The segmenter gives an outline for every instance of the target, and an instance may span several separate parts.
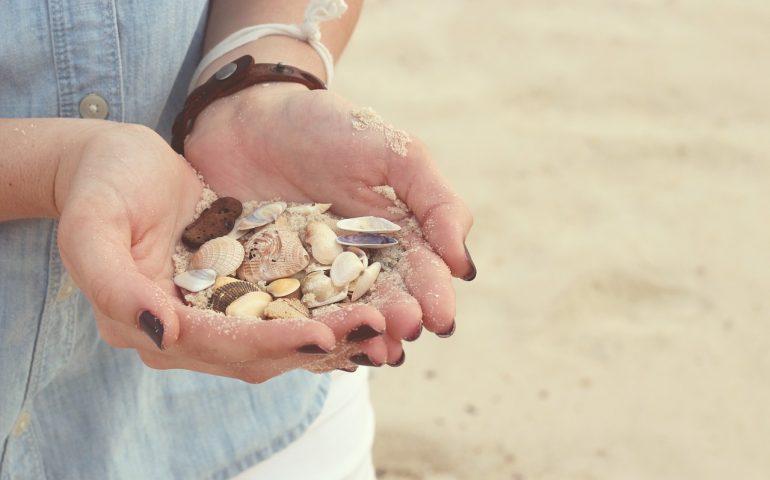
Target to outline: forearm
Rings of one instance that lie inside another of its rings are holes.
[[[205,53],[232,33],[248,26],[269,23],[284,23],[293,24],[302,23],[305,9],[310,0],[213,0],[207,26],[204,48]],[[322,61],[315,51],[308,43],[285,36],[274,35],[252,42],[229,53],[218,59],[206,68],[198,80],[198,84],[203,83],[223,65],[245,54],[251,54],[257,63],[273,63],[282,62],[307,70],[325,81],[326,77]],[[342,17],[321,24],[322,42],[330,51],[335,59],[339,58],[347,43],[358,20],[363,0],[347,0],[348,9]]]
[[[95,121],[90,120],[47,118],[30,118],[28,119],[0,119],[0,221],[24,218],[57,218],[59,213],[56,202],[56,184],[57,172],[62,159],[66,155],[77,154]]]

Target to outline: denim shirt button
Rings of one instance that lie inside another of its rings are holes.
[[[27,430],[29,426],[31,419],[31,415],[26,411],[22,411],[18,418],[13,430],[13,434],[15,437],[19,437],[23,435]]]
[[[79,105],[79,110],[81,118],[96,119],[104,119],[107,117],[109,110],[107,102],[103,97],[94,93],[90,93],[82,99]]]

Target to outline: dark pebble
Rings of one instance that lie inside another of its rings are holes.
[[[202,212],[199,218],[185,228],[182,237],[182,241],[187,247],[195,249],[211,239],[227,235],[233,228],[236,220],[241,215],[243,208],[240,201],[232,197],[222,197],[213,202],[211,206]]]

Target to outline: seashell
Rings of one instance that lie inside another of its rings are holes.
[[[377,249],[390,247],[399,244],[398,240],[392,237],[382,235],[366,233],[359,233],[350,235],[337,237],[336,241],[342,245],[349,246],[353,246],[361,248]]]
[[[266,291],[276,298],[285,297],[295,294],[295,296],[299,296],[300,282],[297,278],[282,278],[274,281],[267,285]]]
[[[336,257],[331,267],[330,276],[333,284],[338,287],[342,287],[345,286],[357,278],[364,268],[364,267],[361,261],[355,253],[348,251],[342,253]]]
[[[293,298],[282,298],[270,302],[263,311],[263,316],[267,319],[276,319],[281,318],[285,319],[290,318],[310,318],[311,312],[299,299]]]
[[[197,248],[209,240],[227,235],[232,229],[236,220],[242,214],[242,205],[240,201],[232,197],[222,197],[213,202],[211,206],[203,211],[199,218],[185,228],[182,237],[182,242],[190,248]]]
[[[325,271],[330,270],[331,266],[329,265],[322,265],[318,263],[314,262],[310,262],[308,266],[306,267],[304,271],[308,274],[318,271]]]
[[[251,283],[240,280],[236,280],[233,282],[226,283],[215,290],[210,298],[209,305],[211,309],[221,312],[225,312],[227,308],[232,302],[248,293],[259,291],[258,290],[257,286]]]
[[[237,230],[243,231],[266,225],[274,221],[286,210],[287,206],[286,202],[273,202],[258,207],[252,212],[238,221]]]
[[[322,300],[316,297],[312,294],[307,294],[303,296],[302,301],[305,304],[310,308],[314,308],[332,304],[345,300],[347,297],[347,291],[343,289],[344,290],[337,293]]]
[[[374,284],[380,272],[381,268],[380,262],[375,262],[365,269],[355,281],[351,296],[351,301],[356,301],[369,291]]]
[[[289,207],[287,211],[292,214],[306,215],[319,214],[325,213],[333,204],[327,203],[314,203],[312,204],[303,204],[295,206]]]
[[[229,276],[218,276],[213,286],[215,290],[229,283],[241,281],[237,279]]]
[[[176,285],[190,292],[199,292],[213,285],[215,282],[217,276],[216,271],[209,269],[199,269],[195,270],[190,270],[175,276],[173,280]]]
[[[337,235],[327,224],[321,221],[316,221],[308,224],[306,229],[305,240],[310,247],[313,258],[318,262],[325,265],[330,265],[334,260],[343,250],[341,245],[336,242]]]
[[[240,317],[261,317],[267,305],[272,301],[272,297],[267,293],[259,291],[253,291],[243,295],[231,302],[225,311],[226,315]]]
[[[336,225],[339,229],[353,232],[368,233],[390,233],[402,230],[400,226],[384,218],[371,216],[364,216],[339,220]]]
[[[262,280],[267,281],[289,277],[305,268],[309,263],[309,255],[303,246],[296,232],[283,228],[270,228],[261,231],[252,236],[245,245],[245,259],[237,272],[237,276],[244,280],[255,282]]]
[[[360,248],[352,246],[351,246],[347,248],[347,250],[348,251],[355,253],[365,268],[368,267],[369,263],[368,256],[365,251]]]
[[[190,266],[195,269],[200,269],[209,268],[215,270],[219,276],[225,276],[234,273],[243,261],[245,252],[242,244],[235,239],[225,236],[210,240],[203,244],[197,252],[190,258]]]
[[[303,294],[302,301],[310,307],[316,307],[342,300],[344,297],[333,300],[335,297],[339,297],[341,293],[346,294],[346,289],[340,289],[334,286],[330,278],[320,271],[308,274],[301,282],[301,289]]]

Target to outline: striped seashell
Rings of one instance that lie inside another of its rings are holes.
[[[253,235],[245,244],[245,258],[241,266],[237,271],[237,276],[242,279],[253,282],[266,281],[289,277],[302,270],[309,264],[309,254],[304,248],[296,232],[285,228],[268,228]]]
[[[203,244],[197,252],[193,254],[190,260],[190,266],[195,269],[203,269],[207,268],[215,270],[219,276],[226,276],[235,272],[242,262],[244,258],[244,248],[242,244],[235,239],[230,237],[225,236],[210,240]]]
[[[248,293],[258,291],[257,286],[252,283],[244,281],[237,281],[233,282],[230,282],[216,289],[210,298],[209,305],[211,309],[224,313],[230,304],[237,299]]]
[[[310,318],[311,312],[300,300],[289,298],[282,298],[270,302],[263,311],[264,318],[269,319],[275,319],[306,318]]]

